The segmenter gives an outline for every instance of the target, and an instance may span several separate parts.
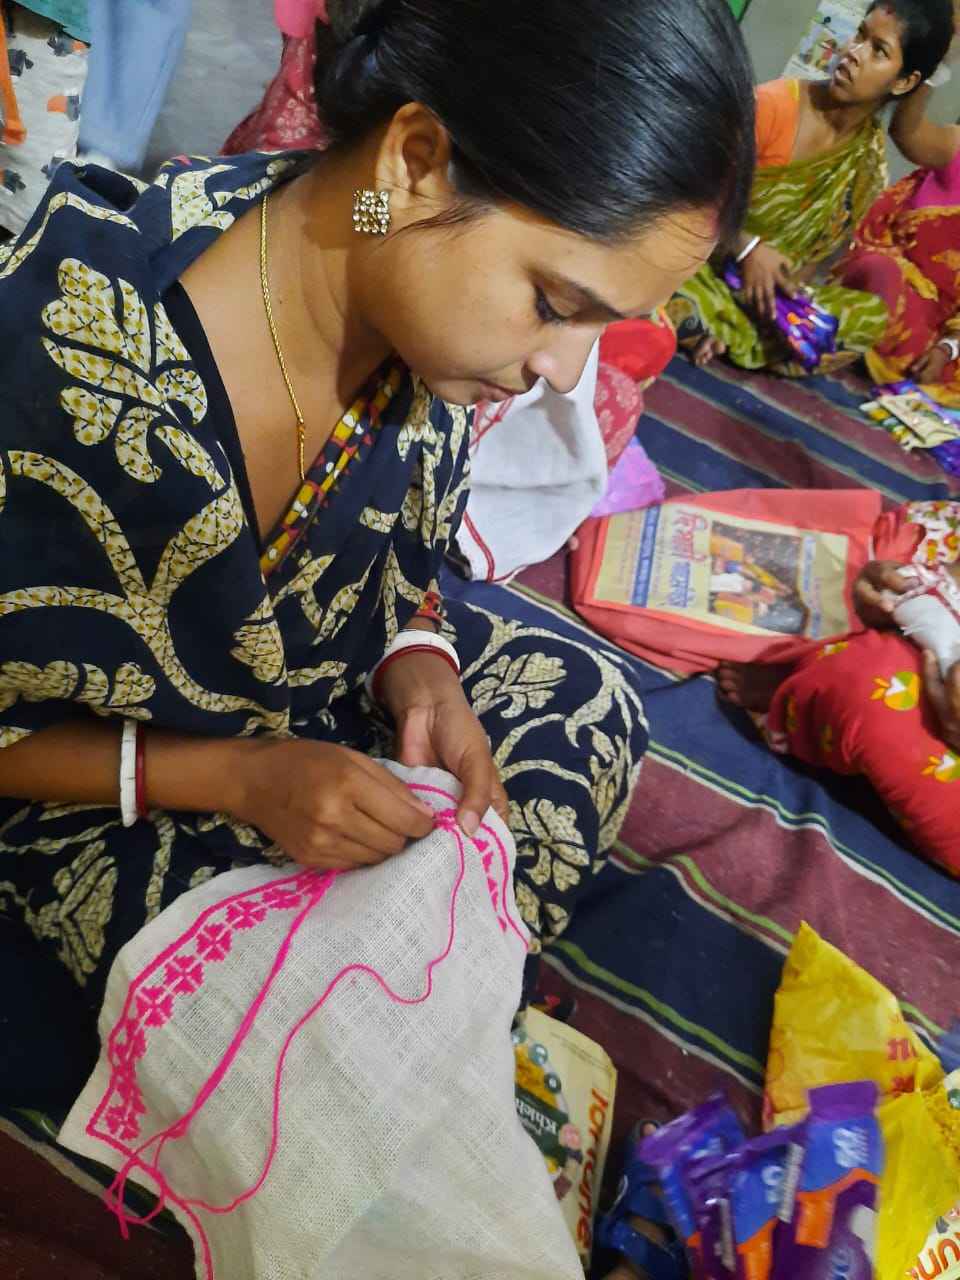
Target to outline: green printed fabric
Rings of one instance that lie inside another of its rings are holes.
[[[872,119],[845,145],[813,160],[757,170],[745,230],[788,256],[802,272],[824,264],[847,246],[857,226],[887,181],[884,135],[876,121]],[[789,364],[785,346],[776,332],[757,325],[716,271],[719,263],[703,267],[679,292],[668,308],[682,343],[694,341],[704,330],[726,344],[730,358],[741,367],[753,369],[775,366],[792,373],[800,370]],[[815,300],[838,318],[841,359],[847,361],[873,347],[884,334],[887,318],[885,305],[878,297],[829,283],[812,285]]]

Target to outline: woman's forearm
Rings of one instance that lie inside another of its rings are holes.
[[[0,751],[0,796],[25,800],[88,804],[119,805],[120,722],[91,720],[69,722],[34,734]],[[148,807],[199,812],[236,811],[241,807],[243,794],[242,767],[258,744],[250,739],[210,739],[170,733],[145,726],[145,794]]]
[[[898,105],[891,125],[890,134],[895,144],[908,161],[921,168],[941,169],[951,163],[960,145],[960,130],[954,125],[940,125],[929,119],[925,113],[933,91],[925,84]]]

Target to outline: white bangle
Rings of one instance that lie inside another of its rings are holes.
[[[761,242],[762,237],[758,235],[752,238],[744,249],[737,255],[735,260],[738,265],[751,255]]]
[[[948,337],[940,340],[937,345],[943,348],[948,352],[951,362],[955,361],[960,358],[960,340]]]
[[[399,632],[376,665],[367,676],[364,683],[368,696],[373,701],[373,688],[378,671],[387,660],[409,648],[434,648],[446,655],[455,664],[458,674],[462,670],[456,648],[443,637],[433,632],[414,629]]]
[[[136,785],[136,757],[138,726],[136,721],[128,719],[124,721],[121,738],[119,781],[120,807],[123,826],[127,828],[134,826],[138,820]]]

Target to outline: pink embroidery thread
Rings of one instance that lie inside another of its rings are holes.
[[[341,873],[299,872],[267,885],[239,893],[207,908],[186,932],[173,942],[130,983],[121,1014],[108,1039],[107,1056],[112,1068],[109,1086],[86,1126],[87,1134],[125,1155],[125,1161],[103,1199],[117,1219],[123,1239],[129,1239],[129,1226],[149,1224],[169,1202],[175,1204],[193,1225],[208,1280],[214,1280],[212,1253],[196,1209],[224,1216],[255,1196],[266,1182],[278,1148],[283,1071],[288,1053],[301,1029],[317,1014],[346,976],[358,973],[371,977],[393,1003],[412,1006],[426,1002],[432,994],[434,971],[451,955],[456,935],[456,904],[466,872],[466,845],[456,819],[456,808],[436,812],[435,824],[455,836],[460,866],[451,897],[447,940],[442,952],[426,965],[424,993],[415,997],[400,997],[378,971],[364,964],[349,964],[336,974],[320,997],[291,1030],[282,1046],[274,1076],[271,1138],[261,1174],[253,1185],[224,1207],[178,1196],[157,1167],[165,1144],[186,1136],[191,1124],[224,1079],[285,965],[297,933]],[[252,929],[265,920],[270,910],[292,910],[301,907],[284,939],[270,971],[223,1056],[184,1116],[135,1148],[127,1145],[140,1136],[147,1111],[136,1077],[137,1063],[148,1051],[147,1029],[162,1028],[173,1014],[174,1002],[195,994],[205,982],[205,965],[222,961],[230,951],[234,931]],[[527,949],[526,938],[508,910],[510,867],[506,850],[496,831],[485,825],[470,842],[480,856],[492,904],[501,932],[511,931]],[[157,1206],[141,1218],[128,1213],[123,1199],[126,1182],[135,1169],[150,1177],[158,1189]],[[455,807],[455,797],[435,787],[414,784],[410,789],[441,798]],[[493,877],[493,861],[499,854],[500,882]],[[151,1160],[144,1157],[155,1147]]]

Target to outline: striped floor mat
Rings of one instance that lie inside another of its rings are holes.
[[[717,1085],[726,1089],[749,1123],[757,1124],[773,997],[793,932],[804,918],[889,985],[905,1003],[914,1026],[932,1042],[960,1010],[960,885],[913,856],[865,788],[781,762],[761,747],[737,715],[719,709],[710,679],[678,681],[634,659],[651,727],[651,750],[618,849],[562,942],[547,956],[547,992],[577,998],[575,1024],[609,1049],[621,1073],[615,1129],[620,1136],[636,1118],[665,1119],[699,1101]],[[854,411],[866,392],[851,382],[816,380],[801,385],[741,374],[720,365],[705,373],[677,360],[650,394],[638,435],[676,493],[743,487],[876,487],[891,505],[906,499],[949,495],[951,489],[937,466],[926,456],[907,457],[884,433],[865,424]],[[447,582],[444,588],[504,615],[577,635],[591,634],[564,606],[565,564],[560,556],[509,589]],[[51,1135],[47,1117],[8,1113],[0,1117],[0,1133],[41,1143]],[[98,1257],[103,1234],[112,1227],[93,1199],[76,1235],[88,1257]],[[190,1273],[180,1244],[152,1239],[158,1262],[165,1247],[170,1279]],[[131,1252],[131,1269],[108,1263],[96,1275],[148,1276],[145,1242]],[[24,1147],[12,1164],[9,1142],[0,1162],[14,1185],[33,1160]],[[51,1173],[35,1195],[61,1196],[59,1176]],[[82,1186],[91,1172],[70,1168]]]
[[[576,1023],[610,1050],[621,1072],[617,1124],[620,1134],[637,1118],[664,1119],[700,1100],[716,1085],[726,1088],[750,1120],[758,1117],[773,997],[793,932],[804,918],[891,987],[904,1002],[917,1029],[931,1040],[960,1012],[960,884],[914,857],[867,788],[771,757],[736,713],[719,708],[709,678],[679,681],[637,661],[652,737],[650,753],[612,865],[549,960],[549,989],[578,999]],[[958,492],[930,457],[905,454],[886,433],[867,424],[855,411],[869,391],[850,380],[817,379],[801,384],[741,373],[721,364],[703,372],[678,359],[650,393],[638,435],[675,494],[743,487],[875,487],[890,504]],[[560,629],[582,625],[563,607],[564,566],[560,558],[525,575],[522,585],[486,603],[527,618],[548,608]]]

